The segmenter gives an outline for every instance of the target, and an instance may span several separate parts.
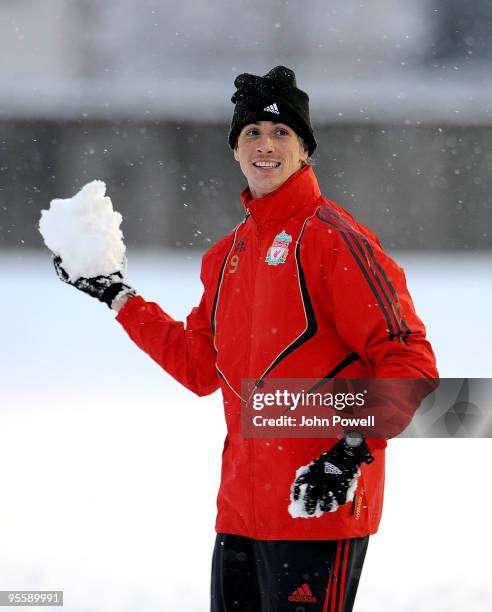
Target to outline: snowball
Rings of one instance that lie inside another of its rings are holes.
[[[358,478],[360,477],[361,472],[360,468],[358,468],[356,474],[355,474],[353,479],[350,481],[349,486],[347,491],[346,502],[348,502],[353,501],[358,482]]]
[[[126,266],[125,247],[120,226],[123,216],[113,210],[111,199],[105,195],[106,186],[103,181],[95,180],[85,185],[73,198],[51,200],[49,210],[42,210],[39,225],[39,229],[46,245],[54,254],[61,257],[64,268],[72,281],[82,277],[91,277],[110,274],[120,270],[125,277]]]

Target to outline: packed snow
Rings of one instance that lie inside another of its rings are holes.
[[[133,345],[106,306],[75,291],[66,291],[53,270],[48,253],[18,251],[0,258],[0,274],[5,297],[2,304],[1,413],[2,440],[0,455],[3,494],[0,509],[0,572],[3,589],[64,589],[66,612],[206,612],[209,608],[210,565],[214,538],[215,507],[225,426],[220,394],[199,398],[183,388]],[[388,443],[385,503],[380,531],[370,540],[354,612],[489,612],[491,599],[490,558],[492,539],[488,522],[492,491],[483,485],[484,471],[490,462],[491,439],[397,439]],[[491,377],[492,328],[486,326],[492,301],[491,254],[396,253],[397,260],[406,270],[409,289],[436,351],[441,376]],[[181,321],[201,297],[200,254],[184,251],[152,253],[129,252],[129,260],[141,294],[160,304]]]
[[[106,184],[100,180],[95,180],[85,185],[74,197],[63,199],[55,199],[50,202],[50,209],[42,211],[39,228],[47,247],[56,255],[61,257],[63,267],[69,276],[70,280],[74,281],[81,277],[87,278],[126,270],[125,249],[121,227],[122,217],[120,213],[114,211],[110,197],[106,196]]]

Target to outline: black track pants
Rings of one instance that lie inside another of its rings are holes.
[[[307,540],[301,541],[292,540],[282,541],[256,540],[236,535],[217,534],[212,563],[211,612],[352,612],[353,606],[368,543],[369,537],[324,541]]]

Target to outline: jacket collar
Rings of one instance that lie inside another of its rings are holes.
[[[269,227],[279,226],[292,217],[307,213],[305,216],[309,216],[314,210],[317,202],[321,195],[317,179],[311,166],[307,165],[296,172],[277,189],[261,198],[253,199],[248,186],[241,194],[241,200],[244,207],[251,215],[257,226],[260,233]]]

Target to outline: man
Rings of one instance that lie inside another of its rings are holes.
[[[241,197],[246,213],[243,221],[203,256],[201,278],[205,289],[199,305],[188,315],[186,326],[137,294],[120,274],[72,283],[119,311],[117,318],[132,340],[178,381],[200,396],[222,390],[228,432],[224,446],[212,573],[212,611],[314,611],[348,612],[352,609],[369,536],[377,531],[382,509],[385,441],[353,435],[340,440],[306,439],[244,439],[241,434],[241,379],[255,379],[257,389],[269,378],[436,378],[435,359],[407,290],[403,271],[385,254],[376,236],[339,206],[323,197],[308,159],[317,147],[310,122],[307,94],[298,88],[293,71],[279,65],[262,77],[243,73],[236,78],[235,108],[228,140],[248,184]],[[66,280],[60,260],[56,262],[61,279]]]

